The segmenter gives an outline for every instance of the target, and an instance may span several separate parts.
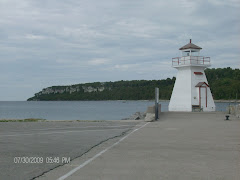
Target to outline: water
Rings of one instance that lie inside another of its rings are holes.
[[[0,101],[0,119],[15,119],[38,118],[50,120],[117,120],[128,117],[138,111],[141,112],[145,112],[148,106],[154,105],[154,101],[15,101]],[[226,111],[226,107],[230,104],[228,103],[216,103],[216,111]],[[162,107],[161,110],[164,112],[168,110],[168,106],[169,102],[160,102]]]

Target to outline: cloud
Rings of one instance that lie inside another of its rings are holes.
[[[0,78],[0,83],[4,85],[6,97],[12,97],[23,100],[33,95],[36,91],[51,85],[81,83],[81,82],[126,80],[137,79],[160,79],[175,76],[177,71],[171,67],[171,58],[180,55],[178,49],[192,39],[193,43],[203,48],[201,55],[211,57],[213,67],[224,67],[229,66],[233,68],[239,67],[239,38],[240,24],[239,20],[240,12],[239,0],[198,0],[194,1],[188,0],[177,1],[173,0],[164,1],[152,0],[111,0],[96,0],[88,1],[66,0],[53,0],[49,1],[27,0],[0,0],[0,70],[5,78]],[[18,94],[10,94],[11,84],[22,87]],[[31,84],[33,88],[26,88]]]
[[[93,59],[89,61],[88,62],[89,65],[101,65],[106,64],[110,62],[110,60],[106,59],[98,58],[100,59]]]
[[[212,67],[222,67],[220,68],[229,67],[236,68],[240,69],[240,55],[238,55],[230,53],[226,53],[224,54],[217,55],[213,58],[211,58]],[[233,64],[230,66],[228,66],[228,64]]]
[[[240,1],[238,0],[221,0],[223,1],[217,0],[209,0],[209,3],[211,3],[216,6],[227,6],[240,7]]]
[[[120,64],[122,65],[116,64],[118,65],[115,65],[108,70],[114,71],[117,70],[122,71],[126,71],[132,69],[130,70],[135,70],[138,66],[139,68],[139,64]]]
[[[104,34],[86,25],[81,25],[77,28],[74,28],[64,27],[62,31],[60,29],[59,35],[60,35],[70,38],[81,38],[81,39],[78,40],[82,40],[82,38],[98,38],[99,36],[99,38],[104,37]]]
[[[26,37],[24,38],[31,40],[42,40],[46,38],[46,37],[39,35],[28,34],[24,36]]]

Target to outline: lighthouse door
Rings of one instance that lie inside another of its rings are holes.
[[[199,91],[200,95],[200,107],[204,109],[203,110],[207,107],[207,86],[203,86],[199,88],[200,92]]]

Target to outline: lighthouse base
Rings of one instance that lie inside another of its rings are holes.
[[[169,111],[178,111],[191,112],[197,107],[202,111],[215,111],[215,106],[211,92],[204,71],[205,67],[185,66],[186,67],[181,67],[177,68],[178,72],[174,86],[172,94],[169,105]]]
[[[192,107],[191,104],[188,108],[185,104],[183,105],[178,104],[180,105],[178,106],[173,106],[169,105],[169,111],[173,111],[180,112],[180,111],[187,112],[191,112],[192,111]]]
[[[177,106],[171,107],[173,106],[169,106],[169,111],[176,112],[199,112],[203,111],[206,112],[210,112],[215,111],[215,107],[209,108],[203,108],[199,106],[199,107],[196,105],[192,105],[188,107]]]

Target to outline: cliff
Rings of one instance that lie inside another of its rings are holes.
[[[30,101],[45,101],[68,100],[147,100],[154,99],[154,91],[155,87],[159,87],[159,99],[170,99],[175,80],[175,76],[172,79],[168,78],[164,80],[139,80],[127,81],[105,82],[99,82],[80,84],[65,86],[54,86],[45,88],[41,91],[37,93],[32,97],[27,100]],[[205,72],[209,84],[214,98],[216,100],[220,99],[224,100],[235,99],[236,97],[240,97],[240,69],[233,69],[229,68],[206,69]]]
[[[175,78],[168,78],[165,80],[154,80],[150,81],[144,80],[122,81],[112,82],[98,82],[72,85],[68,86],[54,86],[45,88],[41,91],[37,93],[32,97],[27,100],[29,101],[35,101],[58,100],[137,100],[154,99],[154,91],[155,87],[161,87],[160,94],[160,98],[165,99],[169,99],[171,95],[171,91],[175,82]]]

